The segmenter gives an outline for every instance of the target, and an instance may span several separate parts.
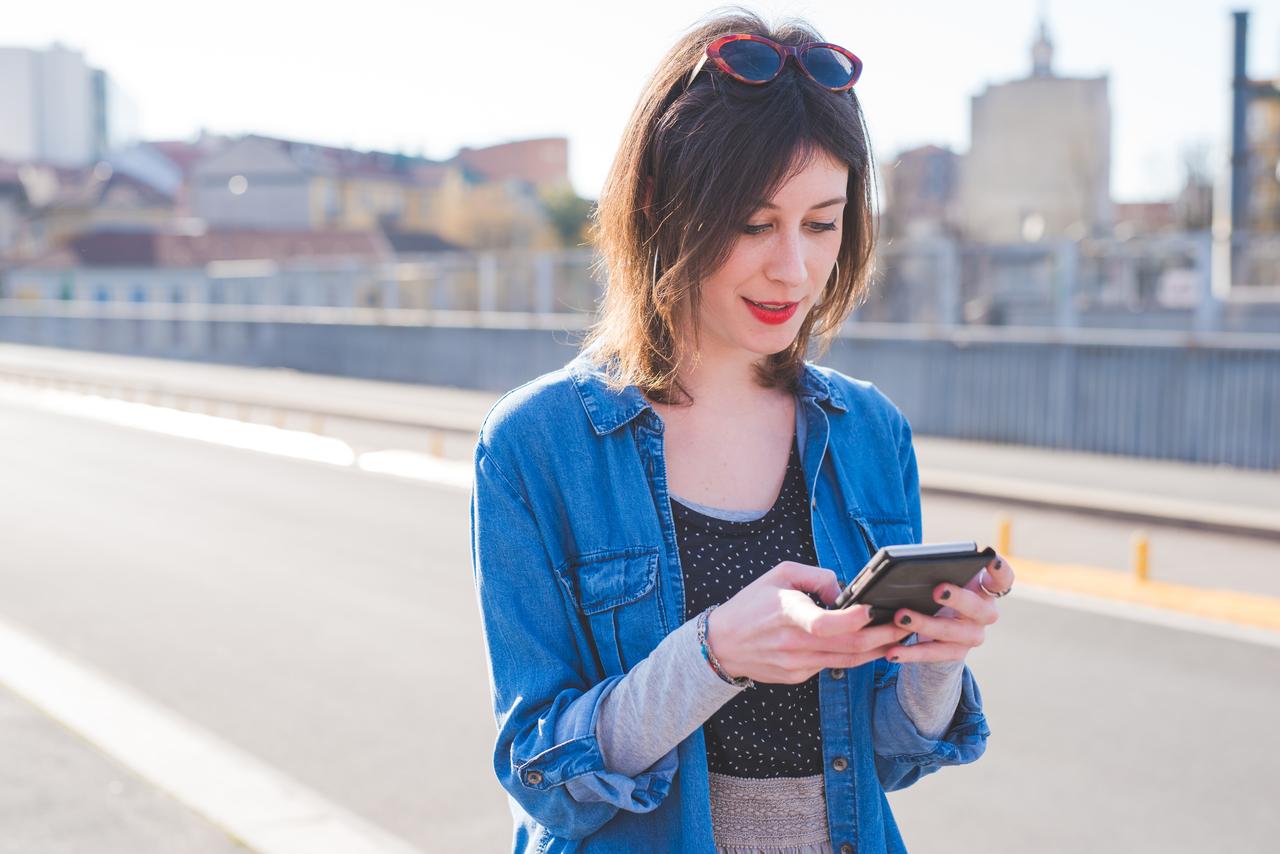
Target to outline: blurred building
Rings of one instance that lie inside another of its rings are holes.
[[[1032,71],[1027,78],[990,86],[971,100],[971,148],[961,162],[954,220],[965,237],[982,242],[1010,242],[1064,237],[1074,239],[1108,233],[1112,223],[1110,192],[1110,145],[1111,123],[1107,76],[1080,78],[1059,77],[1052,69],[1053,46],[1043,20],[1032,50]]]
[[[537,139],[520,140],[477,149],[464,147],[455,155],[454,161],[485,176],[490,181],[518,180],[543,190],[560,189],[569,184],[568,140],[562,136]]]
[[[41,162],[63,167],[84,167],[102,158],[108,151],[137,140],[138,118],[136,107],[105,72],[87,66],[81,53],[56,43],[45,50],[6,47],[0,49],[0,139],[0,158],[23,162]]]
[[[464,149],[449,161],[434,161],[405,154],[354,150],[248,134],[193,162],[186,177],[190,213],[216,228],[309,229],[383,229],[400,233],[436,234],[449,244],[473,248],[549,248],[559,245],[555,230],[538,196],[547,189],[567,187],[566,140],[561,138],[515,142],[482,149]]]
[[[418,170],[429,162],[399,154],[364,152],[249,134],[194,163],[189,171],[191,212],[215,228],[309,229],[369,229],[386,216],[400,220],[425,206],[425,194],[431,181],[417,181]]]
[[[379,283],[379,266],[394,259],[393,249],[380,233],[343,230],[299,231],[269,230],[215,230],[197,234],[162,232],[98,232],[80,235],[38,258],[6,271],[3,297],[36,300],[79,300],[99,302],[271,305],[359,305]]]
[[[30,205],[20,173],[20,165],[0,160],[0,260],[13,252],[25,232]]]
[[[1250,156],[1249,230],[1257,234],[1280,234],[1280,98],[1256,99],[1249,104],[1246,127]]]
[[[1150,202],[1116,203],[1113,207],[1114,234],[1122,239],[1137,236],[1146,236],[1182,230],[1176,202],[1154,201]]]
[[[952,150],[934,145],[928,145],[901,152],[885,175],[886,207],[882,228],[888,238],[915,238],[946,234],[951,230],[948,224],[949,208],[954,198],[959,159]]]

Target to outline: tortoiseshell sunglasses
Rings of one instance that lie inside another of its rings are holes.
[[[805,74],[817,84],[832,91],[846,91],[854,86],[862,70],[862,61],[847,49],[831,43],[807,43],[793,46],[781,44],[763,36],[751,34],[729,34],[712,41],[691,74],[687,85],[691,84],[709,59],[723,72],[744,83],[759,85],[770,82],[779,75],[788,57],[792,58]]]

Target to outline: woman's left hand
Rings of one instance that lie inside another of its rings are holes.
[[[945,605],[933,617],[908,609],[899,609],[893,618],[896,625],[911,629],[917,633],[918,642],[910,646],[896,646],[888,650],[885,657],[896,662],[929,661],[958,661],[964,659],[969,650],[984,643],[986,628],[998,620],[997,598],[982,591],[981,584],[994,593],[1011,590],[1015,573],[1008,561],[998,555],[963,588],[944,583],[937,586],[933,592],[934,600]]]

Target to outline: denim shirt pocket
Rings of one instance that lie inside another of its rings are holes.
[[[578,611],[586,619],[605,676],[623,674],[649,653],[661,635],[657,601],[655,592],[659,559],[659,548],[643,546],[587,552],[566,562],[558,571]]]
[[[860,511],[855,511],[850,514],[852,520],[861,533],[866,547],[868,560],[880,548],[890,545],[914,544],[915,537],[910,518],[904,515],[892,515],[864,514]]]

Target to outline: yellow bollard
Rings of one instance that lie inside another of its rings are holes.
[[[1012,522],[1010,516],[1006,514],[1002,514],[997,517],[997,542],[996,549],[999,554],[1006,557],[1010,556],[1011,548],[1011,530]]]
[[[1149,539],[1147,533],[1142,530],[1137,530],[1132,537],[1132,563],[1134,575],[1139,582],[1146,582],[1149,578]]]

